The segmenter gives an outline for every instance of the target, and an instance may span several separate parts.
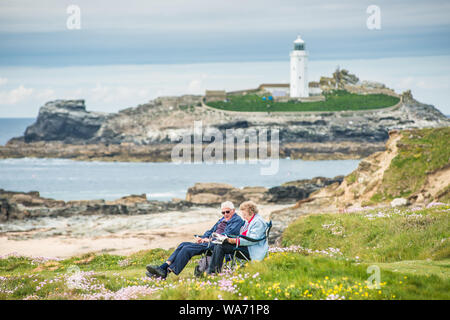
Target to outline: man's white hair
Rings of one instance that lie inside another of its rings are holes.
[[[235,208],[232,202],[230,201],[226,201],[222,203],[221,204],[221,209],[227,208],[231,209],[235,209]]]

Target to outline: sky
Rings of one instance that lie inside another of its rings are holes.
[[[380,81],[399,91],[410,89],[419,101],[435,105],[446,114],[450,114],[450,1],[382,0],[313,1],[285,0],[271,1],[263,0],[227,1],[129,0],[125,1],[45,0],[36,1],[16,0],[1,0],[0,5],[0,117],[36,117],[40,106],[49,100],[70,98],[85,99],[89,111],[113,112],[143,103],[162,95],[203,94],[205,89],[219,89],[232,90],[257,87],[261,82],[289,82],[289,52],[292,48],[292,42],[299,33],[305,41],[310,61],[308,70],[310,80],[318,80],[321,75],[330,76],[337,65],[348,69],[364,80]],[[380,11],[380,29],[369,29],[366,24],[371,15],[367,10],[370,5],[377,5]],[[66,11],[70,5],[77,5],[80,11],[80,29],[69,29],[67,23],[73,15]]]

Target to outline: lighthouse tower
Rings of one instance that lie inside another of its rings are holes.
[[[305,44],[299,35],[294,42],[294,50],[290,54],[290,97],[295,98],[306,97],[310,96],[309,95],[307,76],[307,63],[308,55],[305,49]]]

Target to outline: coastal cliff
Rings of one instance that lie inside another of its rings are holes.
[[[279,211],[272,212],[273,227],[270,242],[279,241],[285,228],[294,221],[306,215],[322,212],[333,213],[342,213],[365,210],[380,207],[397,207],[413,205],[420,208],[438,202],[448,202],[450,198],[450,149],[447,144],[450,139],[450,127],[417,129],[390,132],[390,137],[386,144],[386,150],[382,152],[377,152],[362,160],[357,169],[348,175],[339,183],[334,183],[312,193],[306,198],[299,201],[292,207]]]

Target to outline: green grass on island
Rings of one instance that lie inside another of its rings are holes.
[[[92,254],[61,260],[38,257],[33,258],[14,255],[0,258],[0,299],[240,299],[433,299],[450,299],[450,205],[436,205],[423,209],[415,208],[372,210],[340,214],[311,215],[302,217],[288,227],[283,236],[282,247],[271,247],[269,256],[261,262],[251,262],[235,271],[214,277],[194,278],[193,273],[198,257],[192,260],[178,277],[171,273],[166,280],[150,279],[144,275],[146,264],[161,264],[172,250],[153,249],[125,256],[106,254]],[[365,282],[376,273],[377,267],[379,271],[379,282]]]
[[[261,95],[254,94],[240,95],[228,95],[229,102],[219,101],[209,102],[208,105],[218,109],[230,111],[255,112],[315,112],[351,111],[377,109],[389,107],[393,106],[401,100],[396,97],[383,94],[369,94],[365,95],[355,94],[342,90],[337,90],[330,93],[324,93],[326,101],[305,102],[291,101],[285,102],[263,101]]]

